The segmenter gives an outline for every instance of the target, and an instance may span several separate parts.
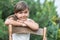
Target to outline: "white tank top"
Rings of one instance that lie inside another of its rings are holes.
[[[15,40],[29,40],[30,38],[30,34],[18,34],[14,33],[13,35],[12,33],[12,39]]]
[[[12,39],[15,40],[29,40],[30,38],[30,34],[21,34],[13,33],[12,35]],[[26,19],[29,20],[31,19]]]

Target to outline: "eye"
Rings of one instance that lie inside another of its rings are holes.
[[[23,12],[26,13],[27,13],[27,11]]]

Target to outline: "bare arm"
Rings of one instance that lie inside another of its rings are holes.
[[[33,30],[38,30],[39,29],[39,25],[35,22],[32,20],[28,21],[23,22],[27,25],[27,26]]]
[[[5,24],[8,25],[10,24],[16,26],[22,26],[22,23],[21,23],[17,21],[13,20],[13,18],[9,18],[11,19],[6,19]]]

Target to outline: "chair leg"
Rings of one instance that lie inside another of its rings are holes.
[[[12,25],[9,25],[9,40],[12,40]]]
[[[47,40],[46,36],[44,39],[43,37],[43,40]]]
[[[43,40],[47,40],[46,33],[46,27],[44,27],[43,34]]]

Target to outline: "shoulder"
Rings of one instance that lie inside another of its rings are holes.
[[[29,18],[27,20],[34,22],[34,20]]]
[[[11,15],[6,18],[8,19],[15,17],[13,16],[15,15]]]
[[[15,15],[11,15],[6,18],[8,19],[12,19],[16,21],[18,19]]]
[[[9,19],[15,20],[15,15],[11,15],[7,17],[6,20]]]

